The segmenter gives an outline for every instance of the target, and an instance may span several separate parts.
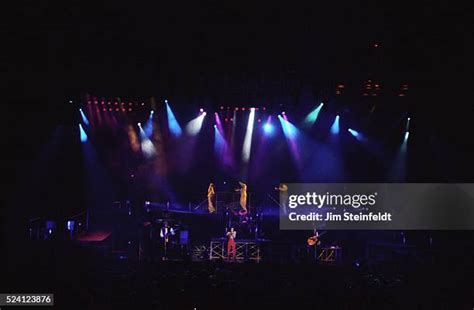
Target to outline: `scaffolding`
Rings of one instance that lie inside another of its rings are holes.
[[[261,258],[260,248],[258,243],[254,240],[236,240],[236,261],[242,262],[245,261],[251,261],[260,262]],[[209,260],[222,260],[227,259],[226,246],[226,240],[218,239],[220,240],[211,240],[210,244],[209,253]]]

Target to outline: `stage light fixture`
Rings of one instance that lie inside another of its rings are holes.
[[[244,162],[248,162],[250,158],[251,146],[253,129],[255,117],[255,108],[251,108],[250,111],[249,118],[247,126],[246,134],[245,135],[243,147],[242,152],[242,158]]]
[[[81,107],[79,110],[81,115],[82,121],[83,119],[84,124],[88,126],[89,125],[89,121],[86,116]]]
[[[151,137],[153,133],[153,119],[154,111],[152,110],[151,109],[149,117],[145,124],[144,129],[144,131],[147,136],[147,137]]]
[[[335,119],[332,125],[330,130],[332,134],[339,134],[340,128],[339,124],[339,120],[340,118],[338,114],[335,118]]]
[[[141,126],[140,124],[139,130],[141,143],[140,143],[142,151],[145,156],[145,157],[150,158],[155,154],[156,154],[156,150],[154,145],[145,132]]]
[[[80,141],[83,143],[85,143],[88,139],[88,137],[81,124],[79,124],[80,137]]]
[[[205,112],[203,112],[197,117],[189,122],[186,126],[186,133],[189,135],[193,136],[197,135],[200,131],[202,127],[203,120],[207,113]]]
[[[171,133],[175,136],[179,136],[182,134],[182,130],[176,118],[169,105],[167,100],[165,100],[166,104],[168,120],[168,127]]]
[[[322,102],[321,104],[309,113],[306,117],[304,121],[305,124],[309,126],[312,126],[316,121],[322,108],[324,104]]]
[[[358,137],[359,135],[359,133],[357,131],[350,128],[348,130],[354,137]]]

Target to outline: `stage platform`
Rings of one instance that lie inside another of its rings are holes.
[[[235,241],[236,245],[236,255],[235,259],[237,262],[252,261],[259,263],[262,259],[260,245],[265,242],[269,242],[269,240],[263,239],[242,239]],[[228,258],[227,253],[227,238],[215,238],[210,241],[209,252],[209,260],[224,260]]]

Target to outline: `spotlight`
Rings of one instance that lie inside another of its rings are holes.
[[[359,135],[360,134],[356,131],[350,128],[348,130],[354,137],[358,137]]]
[[[85,114],[81,108],[79,110],[83,121],[85,125],[87,125],[88,127],[89,123],[89,122]]]
[[[324,104],[322,102],[321,104],[307,115],[304,121],[306,124],[310,126],[314,124],[316,121],[322,108]]]
[[[250,108],[250,113],[248,122],[245,136],[244,141],[242,153],[242,158],[245,163],[249,162],[250,155],[251,151],[251,146],[253,129],[255,117],[255,108]]]
[[[274,129],[274,126],[268,122],[263,125],[263,127],[264,133],[268,135],[273,133]]]
[[[139,125],[137,126],[141,127],[141,122],[140,122],[136,124]]]
[[[88,139],[87,135],[83,128],[81,124],[79,124],[80,137],[80,141],[83,143],[85,143]]]
[[[217,125],[214,125],[214,150],[216,157],[220,162],[222,164],[226,166],[228,166],[232,165],[232,155],[229,148],[228,144]]]
[[[339,129],[340,131],[339,124],[339,117],[340,119],[339,115],[337,115],[332,125],[330,130],[332,134],[339,134]]]
[[[205,115],[206,117],[206,112],[202,113],[197,117],[189,122],[186,126],[186,133],[192,136],[196,135],[200,132]]]
[[[409,137],[409,132],[407,131],[405,134],[404,139],[405,143],[408,139]]]
[[[150,158],[157,153],[154,145],[147,135],[143,128],[141,127],[141,123],[139,123],[140,125],[139,130],[140,140],[140,144],[143,154],[148,158]]]
[[[278,118],[281,124],[283,131],[283,132],[290,147],[291,152],[298,165],[300,164],[300,160],[299,149],[297,143],[297,138],[299,134],[298,129],[290,122],[280,115],[278,115]]]
[[[165,100],[166,104],[168,120],[168,126],[171,133],[176,137],[181,135],[182,134],[182,130],[181,127],[178,122],[167,101],[168,100]]]
[[[144,126],[144,131],[147,137],[151,137],[153,133],[153,120],[154,110],[151,110],[150,113],[150,115],[146,122]]]
[[[200,108],[200,113],[203,113],[204,111],[204,109],[202,108]]]

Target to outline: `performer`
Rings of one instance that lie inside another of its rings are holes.
[[[163,242],[164,256],[161,258],[166,261],[167,257],[167,250],[169,241],[169,237],[175,235],[175,232],[173,228],[169,226],[167,222],[164,222],[164,224],[160,231],[160,236],[163,240],[164,244]]]
[[[228,231],[226,235],[228,239],[227,248],[227,254],[229,261],[231,258],[235,260],[236,258],[236,243],[235,245],[236,232],[232,226],[230,229],[230,231]]]
[[[284,214],[286,215],[287,213],[288,192],[288,187],[287,185],[282,183],[277,187],[274,189],[280,192],[280,205]]]
[[[241,187],[240,189],[236,189],[236,191],[240,191],[240,205],[242,209],[243,210],[241,210],[243,214],[247,213],[247,185],[244,183],[240,181],[239,180],[239,184]],[[240,211],[239,213],[241,213]]]
[[[307,251],[309,255],[314,257],[314,259],[317,259],[317,250],[319,245],[321,245],[321,242],[320,237],[326,232],[322,232],[320,235],[315,225],[313,225],[313,232],[311,236],[307,239]]]
[[[210,183],[208,189],[207,197],[208,201],[208,209],[209,213],[213,213],[216,212],[216,211],[213,205],[213,200],[215,196],[215,191],[214,184],[212,183]]]

